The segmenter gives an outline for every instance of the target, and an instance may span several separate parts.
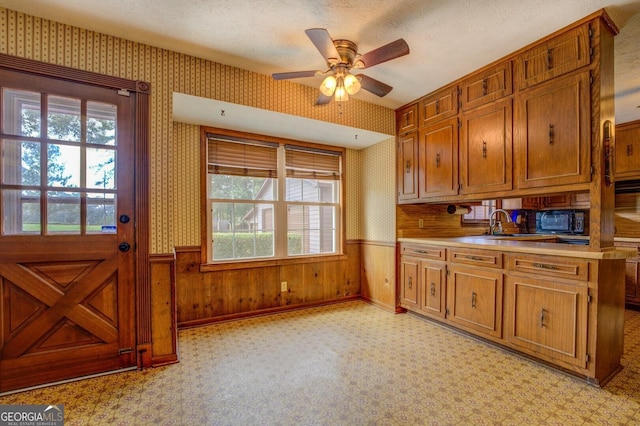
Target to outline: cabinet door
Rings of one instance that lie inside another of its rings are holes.
[[[423,99],[419,103],[419,118],[420,126],[426,126],[446,118],[451,117],[458,114],[458,88],[456,86],[446,88]]]
[[[419,294],[419,276],[420,260],[416,258],[412,258],[404,256],[401,259],[401,307],[419,309],[420,305]]]
[[[421,265],[422,272],[421,287],[421,301],[422,311],[426,314],[432,315],[440,318],[444,318],[446,312],[445,308],[446,304],[445,295],[445,277],[446,269],[443,263],[423,261]]]
[[[447,297],[448,319],[452,322],[464,327],[489,336],[502,338],[502,309],[503,287],[503,275],[501,271],[488,271],[454,266],[450,266],[450,274],[447,284]]]
[[[513,345],[528,352],[556,361],[560,361],[586,369],[587,304],[588,289],[586,284],[562,284],[552,281],[522,277],[510,277],[508,284],[509,299],[506,304],[510,307],[510,319],[507,334],[508,341]]]
[[[473,75],[462,82],[461,93],[461,99],[462,109],[465,111],[512,94],[512,67],[511,61],[507,61],[489,69]]]
[[[636,304],[640,301],[640,295],[638,289],[639,264],[638,260],[626,260],[625,281],[625,301]]]
[[[410,200],[414,200],[418,198],[418,146],[417,133],[413,132],[399,137],[398,140],[397,167],[397,178],[398,202]]]
[[[402,134],[410,132],[417,130],[418,118],[418,108],[417,104],[414,104],[399,110],[396,113],[396,120],[397,134]]]
[[[512,109],[511,100],[507,99],[487,106],[478,108],[464,114],[462,120],[462,128],[460,136],[460,194],[474,194],[495,191],[506,191],[512,189]]]
[[[640,177],[640,121],[636,121],[631,123],[626,123],[622,125],[616,126],[615,143],[616,147],[615,152],[615,175],[616,179],[628,179]]]
[[[539,44],[518,56],[515,63],[516,69],[516,79],[520,90],[556,77],[577,69],[590,63],[590,48],[589,25],[585,24],[551,39],[546,42]]]
[[[514,142],[516,163],[517,187],[525,188],[586,183],[590,182],[590,93],[588,72],[561,78],[517,95],[514,125]]]
[[[418,181],[419,198],[423,198],[452,195],[457,195],[458,191],[458,119],[454,118],[422,129],[419,133],[419,166]]]

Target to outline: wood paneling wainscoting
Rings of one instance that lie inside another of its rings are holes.
[[[233,319],[359,298],[361,293],[360,280],[360,243],[347,240],[345,255],[333,256],[324,261],[322,257],[290,260],[274,261],[265,265],[246,267],[246,262],[240,267],[231,263],[214,271],[201,271],[201,252],[199,246],[176,247],[176,271],[177,321],[178,327],[190,327],[223,320]],[[281,292],[281,284],[287,282],[287,291]]]
[[[361,278],[362,296],[364,300],[390,312],[398,312],[399,305],[397,296],[396,273],[396,242],[385,242],[361,241],[362,274]]]
[[[152,338],[151,353],[151,365],[156,366],[177,362],[177,317],[175,266],[175,253],[150,256],[150,268],[151,286],[150,290],[151,306],[151,334]]]

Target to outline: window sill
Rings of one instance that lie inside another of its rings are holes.
[[[205,263],[200,265],[200,272],[211,272],[229,270],[280,266],[320,262],[346,260],[348,255],[344,254],[331,254],[329,255],[302,256],[293,258],[260,260],[250,260],[228,261],[213,263]]]

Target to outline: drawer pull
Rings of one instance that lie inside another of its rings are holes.
[[[557,270],[558,268],[554,265],[545,264],[539,263],[533,263],[533,267],[535,268],[553,270]]]
[[[428,254],[430,252],[423,250],[416,250],[416,253],[424,254]]]
[[[475,256],[469,255],[465,256],[466,259],[477,261],[483,261],[486,260],[482,257]]]
[[[433,282],[431,282],[430,291],[431,296],[435,297],[435,283]]]
[[[548,311],[543,308],[541,309],[540,318],[540,327],[543,328],[546,326],[545,321],[545,315],[547,312]]]
[[[477,306],[477,296],[476,292],[472,292],[471,303],[472,308],[476,308]]]

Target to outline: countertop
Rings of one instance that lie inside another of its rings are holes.
[[[591,250],[588,245],[577,245],[540,241],[555,237],[548,235],[529,234],[517,236],[487,235],[461,237],[443,238],[428,237],[424,238],[398,238],[398,242],[405,243],[412,243],[451,247],[470,248],[530,254],[550,255],[591,259],[625,259],[638,255],[638,251],[630,247],[617,247],[599,251]]]

